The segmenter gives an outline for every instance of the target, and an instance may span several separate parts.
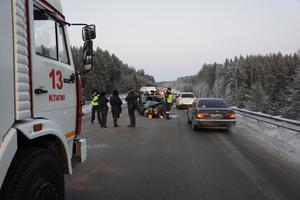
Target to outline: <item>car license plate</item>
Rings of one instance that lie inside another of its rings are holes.
[[[223,114],[210,114],[210,118],[219,118],[217,119],[222,118],[223,118]]]

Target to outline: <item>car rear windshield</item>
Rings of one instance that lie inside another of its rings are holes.
[[[228,107],[226,103],[222,100],[210,99],[207,99],[203,100],[199,100],[198,105],[198,107],[211,108],[226,108]]]
[[[183,94],[182,93],[181,98],[194,98],[194,95],[192,94]]]

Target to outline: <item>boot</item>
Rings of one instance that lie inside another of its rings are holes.
[[[113,119],[114,125],[114,127],[119,127],[119,125],[117,123],[117,118],[115,118]]]
[[[170,119],[170,113],[168,112],[166,112],[166,119]]]

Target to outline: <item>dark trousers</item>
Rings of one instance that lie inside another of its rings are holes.
[[[119,126],[118,123],[118,118],[113,118],[114,126],[114,127],[118,127]]]
[[[166,119],[170,119],[170,112],[172,104],[168,103],[166,103],[165,106],[166,111],[165,115]]]
[[[101,120],[100,115],[99,106],[93,106],[92,109],[92,115],[91,122],[93,123],[95,119],[95,113],[97,113],[98,121],[100,124]]]
[[[132,126],[136,126],[135,110],[135,106],[133,105],[128,105],[128,112],[130,120],[130,125]]]
[[[107,126],[106,125],[107,121],[107,117],[108,109],[107,107],[102,107],[104,108],[100,108],[101,118],[101,127]]]
[[[171,104],[167,103],[165,103],[165,108],[168,113],[171,109]]]

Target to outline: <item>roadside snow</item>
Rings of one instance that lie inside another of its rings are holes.
[[[83,118],[86,118],[90,116],[92,111],[91,104],[87,104],[82,107],[82,111],[84,115]]]
[[[292,123],[296,125],[300,125],[300,122],[299,121],[290,119],[284,118],[281,116],[275,116],[267,114],[260,112],[256,112],[243,109],[238,108],[233,106],[232,108],[237,111],[240,111],[245,112],[251,114],[252,114],[263,117],[276,120],[279,120],[283,122]]]
[[[291,155],[295,158],[296,158],[300,159],[300,132],[290,130],[272,125],[252,119],[248,118],[244,116],[238,115],[237,122],[237,128],[240,128],[245,130],[254,137],[258,138],[258,139],[267,143],[274,147],[279,151],[283,151]]]
[[[91,111],[91,105],[84,105],[82,108],[82,110],[84,114],[88,114],[91,113],[92,109]]]

